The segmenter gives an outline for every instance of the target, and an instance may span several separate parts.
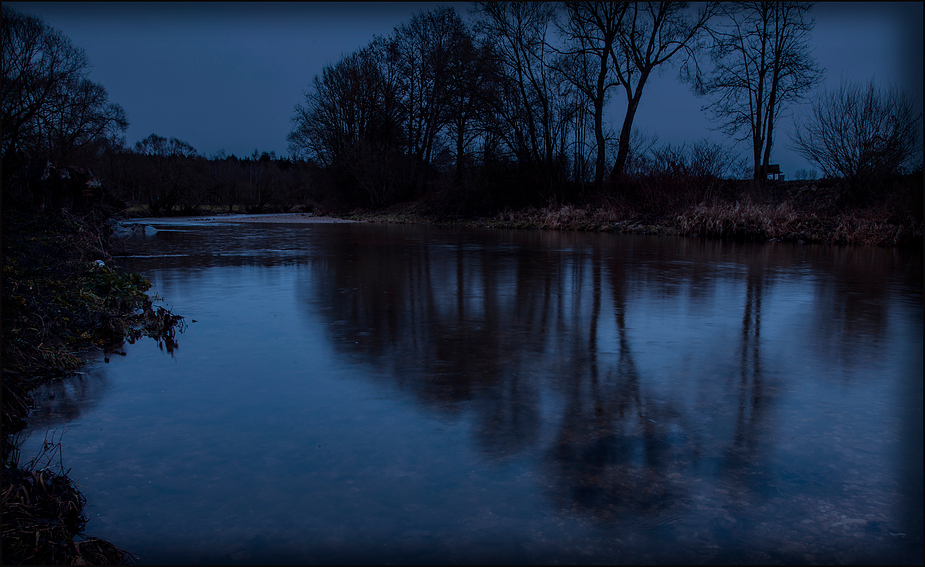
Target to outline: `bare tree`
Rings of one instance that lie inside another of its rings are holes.
[[[630,141],[635,117],[647,80],[657,67],[680,57],[684,57],[681,67],[682,77],[690,74],[689,65],[696,65],[696,55],[699,48],[698,42],[717,9],[715,3],[709,3],[699,9],[695,14],[691,14],[686,3],[678,2],[630,3],[619,30],[618,41],[610,53],[615,74],[626,95],[627,106],[619,138],[616,160],[611,172],[611,180],[618,183],[630,153]]]
[[[786,105],[801,101],[806,93],[821,80],[822,72],[811,56],[807,40],[815,22],[807,18],[813,4],[796,2],[737,2],[721,4],[722,22],[710,30],[714,43],[712,54],[715,67],[712,77],[702,85],[702,92],[718,97],[707,106],[726,134],[751,140],[754,167],[753,179],[765,180],[774,140],[774,129]]]
[[[921,130],[921,113],[917,116],[909,99],[896,88],[879,89],[872,80],[868,85],[842,83],[838,89],[826,92],[817,98],[807,119],[802,122],[795,122],[792,138],[792,148],[820,168],[826,177],[842,177],[848,181],[855,198],[863,200],[870,188],[886,177],[904,170],[922,167]]]
[[[402,110],[407,151],[414,167],[411,183],[417,185],[421,165],[425,170],[433,164],[434,157],[447,147],[448,139],[448,126],[460,93],[454,89],[453,74],[459,71],[460,51],[471,45],[471,38],[461,19],[452,7],[442,7],[429,12],[418,13],[409,21],[397,27],[391,41],[398,59],[399,85],[399,99]]]
[[[566,43],[562,51],[564,57],[558,64],[559,69],[587,99],[593,107],[592,115],[595,146],[595,163],[594,186],[598,189],[602,188],[605,173],[606,141],[603,125],[603,109],[609,97],[610,90],[620,84],[610,63],[613,52],[617,45],[623,19],[629,8],[629,2],[564,2],[565,17],[560,27]]]
[[[379,206],[386,204],[394,198],[405,184],[399,177],[402,169],[402,114],[399,102],[399,86],[398,57],[391,41],[378,37],[363,49],[346,57],[336,64],[325,68],[321,75],[313,78],[313,88],[305,94],[305,104],[297,105],[292,120],[294,127],[288,138],[290,150],[294,156],[311,158],[326,166],[341,189],[358,189],[363,192],[368,204]]]
[[[455,143],[456,168],[455,175],[457,182],[461,181],[464,169],[473,162],[476,142],[480,139],[484,142],[485,124],[489,122],[490,109],[494,104],[494,96],[497,92],[498,72],[492,47],[493,41],[478,41],[471,32],[459,38],[451,63],[452,69],[450,74],[451,102],[449,109],[448,126],[449,134]]]
[[[336,64],[325,67],[321,75],[314,77],[312,89],[305,94],[305,104],[296,105],[293,121],[294,128],[287,138],[293,156],[313,158],[325,166],[338,166],[346,163],[358,151],[365,147],[372,151],[383,151],[396,148],[400,140],[400,112],[397,95],[397,72],[390,76],[384,72],[384,68],[395,65],[385,40],[379,38],[365,48],[346,57]]]
[[[61,163],[65,163],[77,158],[82,154],[93,153],[110,139],[125,130],[128,124],[124,111],[121,106],[109,102],[107,90],[98,83],[82,78],[68,85],[65,91],[58,94],[49,111],[40,121],[39,127],[43,134],[35,148],[45,153],[51,160]]]
[[[556,54],[550,46],[550,34],[556,6],[538,2],[478,2],[476,11],[480,17],[479,30],[483,37],[492,38],[502,81],[494,110],[502,126],[497,133],[516,157],[521,167],[535,176],[536,186],[549,190],[561,178],[564,141],[573,115],[570,98],[572,87],[551,65]]]
[[[109,101],[105,88],[87,79],[89,65],[83,50],[73,46],[66,36],[37,17],[22,14],[4,5],[2,12],[2,131],[3,180],[9,179],[23,160],[40,157],[61,161],[69,160],[75,151],[125,130],[128,125],[123,108]]]

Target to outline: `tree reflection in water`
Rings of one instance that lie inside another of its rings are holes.
[[[701,562],[856,562],[865,557],[899,558],[889,528],[921,521],[921,494],[909,490],[921,476],[921,356],[906,361],[907,344],[921,345],[921,255],[768,244],[758,246],[680,239],[534,231],[461,231],[429,227],[352,225],[162,229],[136,246],[142,253],[128,269],[150,275],[164,298],[185,296],[205,305],[212,323],[199,322],[200,352],[187,348],[171,369],[185,390],[160,395],[157,376],[141,396],[130,378],[114,378],[129,398],[150,399],[157,417],[167,409],[176,443],[201,456],[159,454],[166,464],[139,459],[137,466],[207,474],[225,499],[221,475],[242,461],[228,436],[250,439],[264,456],[242,470],[255,483],[279,475],[304,492],[302,498],[266,487],[264,520],[294,533],[313,525],[321,542],[332,533],[397,535],[416,530],[447,545],[478,547],[488,539],[511,537],[517,545],[556,545],[573,535],[605,561],[667,562],[683,550]],[[248,406],[247,422],[228,422],[228,407]],[[292,506],[312,508],[303,526],[286,514]],[[901,393],[903,412],[891,412],[892,388]],[[224,289],[240,302],[213,301]],[[254,297],[267,314],[241,304]],[[258,384],[238,367],[262,373]],[[410,436],[393,444],[390,435],[397,431]],[[227,375],[213,376],[219,358]],[[572,562],[584,548],[560,556]],[[232,514],[235,502],[228,498],[223,513]],[[439,432],[413,429],[435,423]],[[291,298],[299,312],[288,319]],[[287,469],[279,452],[294,460]]]
[[[597,331],[601,284],[601,269],[593,269],[594,288],[590,338],[590,372],[578,374],[572,383],[550,460],[556,490],[551,494],[560,509],[582,511],[604,522],[639,521],[650,526],[667,523],[677,517],[668,511],[676,506],[683,493],[683,487],[669,476],[684,459],[678,452],[687,449],[670,439],[672,428],[678,425],[680,414],[672,404],[656,402],[642,387],[627,331],[627,302],[628,274],[625,259],[608,263],[614,311],[618,357],[600,380],[598,374]]]
[[[628,238],[618,247],[607,247],[596,237],[550,233],[520,234],[509,242],[496,235],[427,235],[412,229],[390,231],[388,241],[360,226],[325,260],[324,281],[317,281],[313,295],[321,293],[338,319],[330,321],[333,341],[347,352],[361,352],[421,401],[440,412],[471,412],[477,444],[488,458],[501,461],[523,453],[542,453],[547,497],[563,513],[578,513],[601,523],[667,538],[676,524],[685,523],[690,536],[729,540],[734,529],[743,538],[770,508],[767,499],[804,493],[807,485],[819,494],[835,492],[846,483],[844,471],[830,471],[785,448],[781,410],[774,409],[782,390],[780,360],[773,364],[769,383],[763,349],[763,303],[776,286],[818,259],[791,247],[730,247],[714,242],[685,241],[679,244]],[[666,372],[691,374],[674,378],[658,370],[658,359],[672,352],[651,329],[659,304],[669,308],[687,293],[689,312],[708,320],[733,306],[736,290],[744,291],[738,342],[701,334],[690,343],[673,345],[694,364]],[[831,329],[829,317],[804,319],[823,328],[809,331],[816,341],[836,342],[857,328]],[[852,264],[838,263],[815,279],[817,290],[840,280]],[[870,314],[864,332],[883,334],[882,315]],[[710,526],[695,526],[697,507],[712,509]],[[634,334],[648,337],[640,367]],[[805,332],[802,316],[793,331]],[[715,350],[713,359],[695,350]]]

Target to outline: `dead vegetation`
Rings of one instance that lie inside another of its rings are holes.
[[[3,279],[2,288],[3,310],[3,367],[5,392],[30,387],[38,381],[63,376],[84,364],[79,354],[81,349],[96,347],[118,352],[125,341],[132,342],[143,336],[150,336],[172,348],[175,344],[176,333],[183,327],[183,319],[152,303],[159,298],[147,296],[150,283],[140,275],[122,273],[112,265],[112,259],[105,250],[104,243],[108,238],[106,222],[93,215],[78,217],[66,210],[51,212],[5,206],[3,217]],[[10,426],[17,419],[4,403],[4,427]]]
[[[921,178],[916,184],[914,178],[910,177],[893,192],[884,196],[880,201],[861,207],[845,202],[845,191],[835,182],[797,182],[777,183],[764,188],[758,195],[748,194],[734,202],[718,202],[708,205],[702,203],[692,207],[675,218],[675,225],[680,234],[754,241],[781,241],[866,246],[922,246]]]
[[[684,206],[682,196],[663,196],[660,200],[673,202],[660,213],[635,206],[624,199],[607,198],[584,204],[561,204],[553,202],[544,207],[509,208],[492,216],[475,218],[459,218],[436,214],[421,202],[396,205],[380,211],[356,213],[348,218],[373,222],[445,224],[501,228],[569,230],[662,235],[668,234],[747,241],[776,241],[867,246],[922,246],[921,180],[910,175],[897,190],[884,196],[879,202],[860,207],[845,202],[843,189],[832,181],[808,181],[774,182],[755,187],[750,181],[727,185],[723,192],[714,192],[712,197]]]
[[[82,349],[101,348],[108,352],[119,352],[124,344],[148,335],[170,350],[176,347],[176,333],[183,330],[183,319],[154,304],[155,299],[146,294],[151,284],[138,274],[124,274],[115,267],[104,246],[109,236],[108,211],[99,207],[77,213],[69,209],[47,210],[5,198],[3,205],[2,328],[3,452],[2,505],[2,547],[4,564],[104,564],[132,562],[132,556],[105,541],[82,536],[86,521],[82,508],[86,501],[59,462],[58,470],[35,467],[35,461],[20,463],[18,445],[13,436],[24,428],[32,402],[30,391],[41,383],[68,375],[83,364]]]
[[[86,500],[63,469],[60,441],[55,442],[52,434],[52,441],[46,438],[42,453],[20,467],[4,467],[1,499],[3,510],[2,535],[2,551],[4,564],[64,564],[77,565],[100,564],[130,564],[135,562],[135,557],[105,541],[95,538],[81,536],[87,521],[84,511]]]

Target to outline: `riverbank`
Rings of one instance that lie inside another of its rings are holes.
[[[505,211],[492,216],[466,218],[435,214],[425,202],[419,201],[394,205],[380,210],[354,211],[341,216],[304,213],[280,213],[178,217],[166,217],[177,221],[200,222],[231,222],[295,224],[361,222],[407,224],[424,224],[478,228],[562,230],[655,235],[669,235],[749,241],[762,241],[891,247],[921,247],[923,234],[921,217],[899,215],[889,208],[826,211],[812,210],[787,201],[780,204],[758,203],[753,202],[700,204],[674,215],[644,215],[629,213],[618,208],[605,205],[553,205]],[[141,225],[154,219],[134,218],[125,221],[124,225]]]
[[[174,222],[231,222],[264,223],[300,224],[331,223],[348,223],[360,221],[332,216],[316,215],[309,213],[288,213],[238,214],[200,215],[185,217],[135,217],[127,219],[120,223],[122,227],[142,225],[155,219],[161,220],[170,219]]]
[[[458,213],[446,195],[428,195],[416,201],[400,203],[377,209],[332,210],[316,203],[302,204],[289,209],[256,214],[233,214],[210,211],[192,217],[164,217],[200,222],[318,223],[357,222],[442,225],[449,226],[586,231],[713,238],[746,241],[769,241],[841,245],[921,248],[923,236],[922,178],[913,173],[890,181],[878,191],[867,191],[871,196],[863,206],[854,202],[840,180],[788,181],[770,181],[761,185],[741,180],[716,181],[703,187],[675,187],[652,184],[626,189],[623,194],[587,195],[573,204],[550,203],[543,207],[506,208],[477,215]],[[143,217],[144,209],[137,206],[126,211],[133,217]],[[129,218],[124,224],[144,222],[144,218]]]
[[[687,207],[672,213],[642,214],[604,201],[581,205],[565,205],[551,204],[542,208],[533,207],[517,210],[508,210],[489,216],[474,218],[455,217],[436,213],[426,201],[399,204],[381,210],[352,212],[341,218],[365,222],[416,223],[501,228],[566,230],[681,236],[752,241],[772,241],[884,247],[921,247],[923,236],[920,182],[917,195],[864,207],[850,207],[841,203],[839,191],[833,184],[821,182],[774,182],[758,195],[748,195],[736,201],[716,200]]]
[[[12,436],[25,428],[32,404],[31,393],[37,386],[76,372],[85,362],[80,353],[92,348],[119,353],[123,344],[148,335],[172,349],[177,331],[182,329],[183,319],[156,305],[146,293],[151,284],[140,275],[121,273],[106,250],[109,233],[109,211],[100,207],[76,213],[63,208],[52,213],[6,200],[3,211],[2,352],[3,423],[2,548],[4,564],[89,563],[131,563],[131,555],[102,540],[87,537],[82,533],[86,522],[83,497],[58,458],[57,465],[38,468],[38,459],[22,459]],[[53,442],[45,450],[55,450]]]

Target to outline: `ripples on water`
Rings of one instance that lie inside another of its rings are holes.
[[[90,502],[87,532],[127,548],[145,563],[360,562],[803,563],[922,562],[922,271],[921,252],[770,244],[750,245],[680,239],[535,231],[465,231],[414,226],[221,224],[165,221],[126,240],[121,264],[150,278],[158,295],[190,324],[172,356],[149,341],[127,347],[127,356],[89,364],[87,374],[47,391],[22,454],[37,450],[46,429],[63,431],[64,459]]]

